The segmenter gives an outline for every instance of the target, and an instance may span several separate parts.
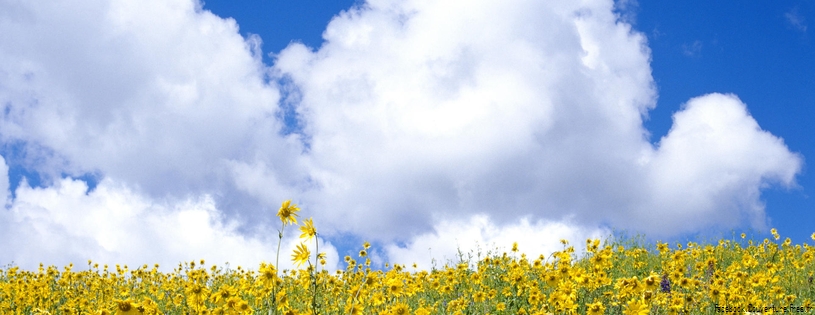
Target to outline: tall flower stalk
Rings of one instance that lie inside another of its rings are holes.
[[[307,241],[313,238],[315,241],[315,262],[312,266],[310,259],[310,255],[304,243],[298,245],[303,247],[304,251],[301,251],[301,256],[297,256],[297,252],[293,256],[295,263],[302,264],[303,257],[309,265],[309,269],[312,282],[312,313],[316,315],[317,313],[317,304],[316,300],[317,296],[317,281],[316,274],[317,264],[320,259],[321,255],[319,252],[319,243],[317,237],[317,232],[313,224],[312,218],[308,218],[300,228],[301,233],[300,238]]]
[[[285,200],[282,204],[277,214],[282,223],[281,231],[280,229],[279,234],[279,239],[277,251],[276,263],[276,267],[279,266],[279,256],[282,239],[284,230],[286,225],[291,224],[297,224],[297,214],[300,210],[296,204],[291,204],[291,200]]]
[[[283,234],[286,225],[292,224],[293,225],[297,224],[297,213],[300,209],[296,204],[292,204],[290,199],[285,201],[284,201],[278,211],[277,216],[281,220],[282,224],[281,228],[279,231],[279,238],[276,259],[275,264],[275,268],[279,269],[279,257]],[[273,309],[277,309],[277,305],[276,301],[277,297],[277,285],[276,280],[273,286],[273,290],[272,299]],[[275,275],[277,272],[275,270]]]

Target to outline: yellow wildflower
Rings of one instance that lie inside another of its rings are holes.
[[[391,310],[390,314],[395,315],[408,315],[410,312],[408,305],[400,302],[401,303],[396,303]]]
[[[361,305],[357,304],[349,305],[351,304],[345,306],[345,312],[351,315],[361,315],[363,311],[363,307]]]
[[[312,218],[308,218],[310,219],[305,220],[303,226],[300,227],[301,234],[300,237],[309,240],[316,236],[317,232],[313,225],[313,221]]]
[[[292,255],[292,260],[298,267],[308,262],[310,258],[310,252],[309,250],[304,243],[299,243],[301,244],[298,244]]]
[[[117,307],[116,314],[129,315],[134,315],[141,314],[138,309],[139,305],[135,303],[130,299],[125,300],[120,300],[116,301]]]
[[[298,224],[296,219],[298,211],[300,211],[296,204],[291,204],[291,200],[287,200],[282,203],[282,205],[279,210],[277,215],[284,224]]]
[[[603,302],[597,302],[595,303],[587,304],[587,314],[590,315],[602,315],[604,312],[605,308],[602,303]]]
[[[625,315],[648,315],[649,313],[649,307],[640,301],[632,300],[630,301],[629,301],[624,312]]]

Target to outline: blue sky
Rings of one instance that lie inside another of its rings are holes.
[[[716,2],[693,1],[680,3],[641,3],[636,26],[648,35],[653,55],[652,69],[660,90],[659,103],[646,126],[656,135],[661,135],[669,128],[671,112],[675,111],[683,101],[695,95],[713,92],[735,93],[746,103],[762,128],[782,137],[791,149],[802,154],[807,163],[813,155],[815,146],[811,130],[815,109],[815,50],[810,23],[815,12],[814,3],[806,1],[754,2],[746,3],[731,1]],[[810,196],[815,182],[806,165],[798,180],[800,187],[790,190],[772,188],[764,191],[763,197],[774,226],[797,242],[807,240],[815,218],[815,204]],[[692,53],[686,51],[689,46]]]
[[[679,2],[673,3],[588,1],[582,4],[490,1],[424,3],[420,1],[171,1],[161,3],[117,4],[102,8],[80,1],[67,5],[68,15],[38,4],[0,4],[0,29],[0,102],[4,107],[0,141],[8,178],[6,211],[0,219],[3,255],[0,260],[34,266],[39,260],[56,264],[94,259],[143,263],[199,259],[257,264],[275,250],[277,224],[271,216],[285,198],[303,205],[303,216],[313,216],[333,264],[365,239],[375,242],[374,260],[427,264],[432,259],[450,258],[458,248],[506,246],[517,240],[532,253],[556,250],[562,237],[580,245],[583,238],[605,236],[613,229],[624,229],[675,241],[755,229],[761,239],[771,226],[800,244],[815,231],[815,205],[809,195],[815,182],[806,169],[815,147],[810,129],[815,115],[815,52],[811,28],[815,7],[811,1],[753,2]],[[283,251],[297,243],[293,234]]]

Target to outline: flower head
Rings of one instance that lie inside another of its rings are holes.
[[[660,287],[662,292],[665,293],[670,293],[671,291],[671,284],[669,278],[667,274],[664,274],[660,283]]]
[[[117,308],[117,314],[139,314],[140,312],[138,311],[139,305],[135,303],[130,299],[126,299],[128,300],[116,300]]]
[[[633,300],[629,301],[626,308],[623,312],[626,315],[645,315],[649,314],[649,307],[642,302],[640,301]]]
[[[301,244],[298,244],[292,256],[292,260],[298,267],[302,265],[303,264],[308,262],[310,257],[310,252],[309,250],[304,243],[299,243]]]
[[[300,238],[311,239],[316,236],[317,232],[313,225],[313,221],[312,218],[308,218],[310,219],[305,220],[303,226],[299,227],[301,232]]]
[[[348,304],[350,305],[346,305],[345,310],[348,313],[352,315],[361,315],[363,311],[364,308],[361,305],[357,304]]]
[[[296,219],[298,210],[300,211],[296,204],[291,204],[291,200],[287,200],[283,202],[281,207],[278,212],[277,215],[284,224],[298,224]]]
[[[596,302],[596,303],[587,304],[587,314],[592,315],[600,315],[604,313],[605,309],[604,305],[600,302]]]
[[[408,305],[400,302],[401,303],[395,303],[397,304],[392,307],[390,314],[397,315],[406,315],[410,313],[410,311]]]

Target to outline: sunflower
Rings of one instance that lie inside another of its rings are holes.
[[[309,240],[316,236],[317,233],[315,228],[314,227],[312,218],[308,218],[310,219],[305,220],[303,226],[300,227],[301,234],[300,237]]]
[[[347,313],[348,313],[351,315],[361,315],[363,311],[364,308],[360,305],[358,304],[349,305],[351,304],[347,305],[346,305],[345,309]]]
[[[117,310],[116,314],[130,315],[143,314],[138,309],[139,305],[135,303],[130,299],[125,300],[117,300],[116,302],[117,306]]]
[[[402,292],[402,287],[403,283],[401,280],[397,279],[391,279],[387,281],[387,291],[390,295],[395,296],[400,296]]]
[[[310,252],[309,250],[304,243],[301,243],[297,245],[297,246],[292,257],[293,262],[297,264],[298,267],[308,262],[310,257]]]
[[[429,315],[430,313],[431,312],[427,309],[423,307],[419,307],[415,312],[415,315]]]
[[[641,302],[641,301],[640,301],[633,300],[629,301],[626,308],[624,312],[625,315],[648,315],[650,310],[648,306]]]
[[[391,314],[396,315],[408,315],[410,312],[408,305],[400,302],[401,303],[396,303],[396,304],[391,310]]]
[[[482,291],[478,291],[473,294],[473,298],[474,302],[483,302],[486,298],[486,294]]]
[[[291,204],[291,200],[287,200],[282,203],[277,215],[281,220],[285,224],[297,224],[297,212],[300,211],[296,204]]]
[[[604,313],[605,308],[602,303],[603,302],[597,302],[595,303],[587,304],[587,314],[590,315],[600,315]]]

